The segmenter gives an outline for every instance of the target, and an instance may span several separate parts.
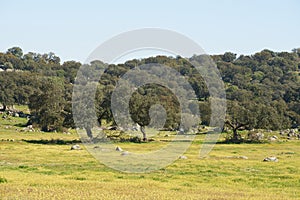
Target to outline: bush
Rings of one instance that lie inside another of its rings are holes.
[[[7,183],[7,179],[5,178],[0,177],[0,183]]]
[[[141,138],[137,137],[139,136],[136,136],[132,137],[120,137],[119,140],[121,142],[126,142],[141,143],[142,142]]]
[[[141,143],[141,138],[140,138],[137,136],[130,138],[130,140],[128,141],[135,143]]]

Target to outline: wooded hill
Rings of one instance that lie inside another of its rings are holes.
[[[226,88],[227,107],[226,124],[231,130],[259,128],[275,130],[299,127],[300,121],[300,49],[295,49],[290,52],[275,52],[266,50],[250,55],[242,55],[238,57],[233,53],[227,52],[222,55],[212,55],[211,57],[217,65]],[[61,64],[60,58],[53,53],[41,54],[29,52],[25,55],[20,47],[14,47],[0,54],[0,101],[3,112],[15,105],[29,105],[31,116],[29,122],[45,131],[61,130],[65,127],[74,127],[72,112],[72,93],[76,75],[81,63],[73,61],[67,61]],[[110,101],[111,95],[120,77],[131,69],[142,64],[157,63],[171,67],[187,78],[197,96],[197,102],[201,115],[201,120],[199,124],[208,125],[211,113],[208,89],[202,77],[188,60],[196,59],[201,56],[196,55],[188,59],[177,57],[156,56],[143,59],[136,59],[117,65],[108,65],[100,61],[94,61],[83,66],[87,73],[105,69],[104,73],[100,79],[96,96],[95,106],[99,123],[104,120],[114,123],[110,107]],[[130,113],[134,121],[144,126],[149,123],[148,111],[151,105],[159,103],[164,107],[167,113],[167,119],[165,125],[165,129],[178,129],[180,117],[178,101],[168,88],[150,84],[139,88],[132,96],[130,106]],[[94,74],[88,74],[87,77],[98,79]]]

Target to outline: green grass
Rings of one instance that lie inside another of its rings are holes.
[[[71,143],[39,142],[40,141],[72,141],[78,139],[77,134],[48,133],[38,132],[20,132],[15,124],[25,123],[21,118],[12,118],[8,120],[0,119],[0,199],[299,199],[300,177],[300,141],[295,140],[287,141],[283,140],[279,142],[258,144],[217,144],[208,156],[202,159],[199,158],[199,152],[204,138],[203,134],[197,137],[185,154],[189,158],[185,160],[178,160],[166,167],[157,171],[149,173],[123,173],[109,168],[99,162],[84,149],[77,151],[70,151]],[[165,139],[165,132],[155,136],[156,141],[148,143],[134,144],[128,142],[115,144],[126,150],[137,152],[151,151],[159,146],[163,146],[168,142],[159,140]],[[279,162],[275,163],[261,162],[265,157],[271,155],[279,157]],[[248,156],[247,160],[234,158],[234,156]],[[38,142],[27,142],[33,140]]]

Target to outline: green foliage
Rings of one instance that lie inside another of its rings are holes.
[[[14,105],[29,105],[32,114],[31,121],[38,124],[45,130],[55,130],[64,127],[74,127],[72,108],[72,93],[76,75],[81,76],[79,85],[87,98],[82,102],[77,94],[73,95],[77,109],[83,111],[80,120],[81,126],[88,129],[94,125],[97,120],[100,124],[104,120],[110,123],[115,124],[111,109],[111,96],[120,78],[130,70],[137,66],[145,64],[156,63],[168,66],[177,71],[186,78],[196,94],[201,117],[201,124],[209,125],[211,112],[209,99],[210,95],[203,77],[187,60],[179,56],[175,58],[163,56],[151,57],[139,60],[135,59],[116,65],[112,64],[108,66],[100,61],[94,61],[83,66],[81,72],[76,74],[82,63],[71,61],[67,61],[60,65],[60,58],[53,53],[42,54],[31,52],[24,54],[20,47],[12,47],[5,53],[0,53],[0,67],[5,70],[10,69],[15,71],[0,71],[0,102],[5,109]],[[299,50],[294,48],[292,52],[274,52],[267,49],[249,56],[240,55],[237,59],[236,54],[229,52],[219,55],[212,56],[217,65],[225,85],[228,102],[226,122],[227,126],[235,131],[253,128],[280,129],[299,126],[300,122],[300,92],[300,74],[299,69],[300,63]],[[157,103],[161,104],[166,111],[168,117],[164,128],[171,129],[178,128],[180,116],[178,101],[172,92],[166,88],[156,85],[145,85],[134,92],[130,100],[130,113],[133,120],[143,126],[150,123],[149,108]],[[191,60],[197,60],[203,63],[210,63],[206,56],[192,56]],[[90,88],[98,84],[94,100]],[[89,120],[95,106],[97,119]],[[176,87],[176,81],[168,80],[170,84]],[[102,76],[98,76],[100,72],[104,72]],[[90,102],[87,108],[85,102]],[[210,72],[205,72],[208,76]]]
[[[164,87],[157,85],[153,84],[149,84],[142,87],[136,92],[134,92],[129,103],[130,107],[130,112],[131,116],[134,121],[142,126],[148,126],[151,119],[149,113],[151,106],[158,104],[162,105],[166,111],[167,117],[165,125],[164,124],[165,128],[172,129],[178,128],[180,121],[180,115],[177,113],[180,113],[180,106],[177,98],[173,95],[171,91]]]
[[[11,47],[13,48],[9,48],[7,51],[8,54],[11,54],[17,57],[17,58],[21,58],[23,56],[23,52],[21,48],[19,47]]]
[[[39,91],[37,91],[32,95],[30,97],[29,107],[33,116],[31,119],[32,123],[36,123],[40,125],[42,130],[45,131],[61,130],[64,121],[63,117],[62,112],[66,103],[64,97],[64,89],[63,80],[56,78],[49,78],[41,81],[44,81]]]
[[[7,179],[2,177],[0,177],[0,183],[7,183]]]
[[[233,62],[236,58],[236,54],[229,52],[228,52],[224,53],[224,55],[222,56],[222,60],[225,62]]]

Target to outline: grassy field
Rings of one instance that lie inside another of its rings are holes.
[[[199,159],[199,152],[204,136],[198,135],[185,154],[188,159],[180,159],[160,170],[154,172],[133,174],[116,171],[105,166],[91,156],[80,143],[82,150],[70,151],[71,144],[66,143],[79,139],[76,133],[69,134],[57,133],[29,132],[21,132],[25,119],[11,117],[10,119],[0,119],[0,199],[300,199],[300,140],[286,140],[280,137],[277,142],[260,144],[217,144],[207,158]],[[132,151],[144,149],[152,149],[167,142],[160,141],[159,135],[154,142],[137,144],[127,143],[120,143],[115,145]],[[276,156],[280,162],[261,162],[266,156]],[[247,156],[249,159],[239,159],[238,156]],[[50,140],[55,141],[60,141],[60,144],[55,144]]]

